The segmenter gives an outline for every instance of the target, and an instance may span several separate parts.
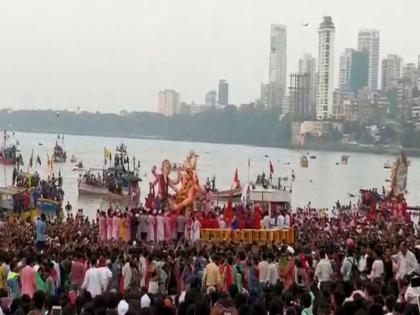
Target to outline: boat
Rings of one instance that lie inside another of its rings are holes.
[[[76,163],[77,161],[76,157],[73,155],[72,155],[71,159],[71,163]]]
[[[350,156],[346,155],[342,155],[341,158],[341,163],[342,165],[346,165],[348,164],[348,160]]]
[[[79,196],[83,195],[87,195],[107,198],[120,201],[126,201],[133,200],[138,203],[140,195],[140,190],[139,183],[141,179],[138,175],[138,169],[135,165],[131,171],[130,168],[130,162],[125,145],[123,144],[117,147],[114,159],[114,165],[107,167],[109,168],[95,169],[91,168],[82,176],[80,175],[78,186]]]
[[[309,163],[308,164],[308,160],[306,156],[302,156],[300,160],[300,166],[303,168],[307,168]]]
[[[384,163],[384,169],[391,169],[393,166],[393,164],[388,161]]]
[[[38,200],[37,207],[35,207],[33,196],[34,188],[30,188],[11,186],[7,186],[5,187],[0,187],[0,213],[4,214],[7,218],[16,218],[18,217],[24,220],[34,220],[42,214],[49,216],[62,215],[61,202],[55,201],[49,199],[41,198]],[[26,193],[28,193],[29,201],[28,207],[24,209],[18,210],[16,208],[16,200],[21,198]]]
[[[0,164],[10,165],[14,165],[18,162],[19,156],[18,152],[17,143],[13,145],[8,145],[7,142],[8,135],[6,130],[4,130],[4,132],[3,139],[4,139],[2,147],[0,149]]]
[[[72,170],[75,171],[85,171],[85,169],[83,165],[83,162],[81,161],[79,161]]]
[[[67,156],[66,152],[64,149],[64,136],[61,137],[61,139],[59,134],[57,137],[53,153],[52,158],[55,163],[62,163],[66,162]],[[62,141],[62,145],[59,145],[58,142],[59,139],[63,140]]]
[[[311,159],[315,159],[318,158],[314,155],[311,155],[310,158]]]
[[[214,200],[227,200],[229,199],[236,200],[240,198],[242,194],[242,187],[237,187],[235,188],[223,190],[212,190]]]

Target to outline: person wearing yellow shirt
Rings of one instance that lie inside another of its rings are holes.
[[[7,276],[6,267],[3,259],[0,256],[0,290],[5,289],[6,287],[6,282]]]
[[[202,279],[202,285],[203,289],[206,289],[210,287],[219,288],[220,288],[221,284],[221,277],[220,270],[217,264],[216,265],[217,259],[217,258],[213,256],[210,260],[210,263],[205,267]]]

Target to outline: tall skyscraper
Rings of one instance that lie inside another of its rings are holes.
[[[339,74],[339,86],[341,91],[346,89],[350,91],[355,92],[362,89],[368,85],[368,64],[369,60],[367,51],[360,51],[350,48],[346,48],[344,52],[340,55]]]
[[[379,30],[373,29],[360,29],[358,35],[358,51],[367,51],[368,53],[369,70],[368,73],[368,87],[371,89],[376,90],[378,89],[379,73],[380,44],[380,34]]]
[[[212,90],[208,92],[207,92],[205,96],[205,105],[214,107],[216,106],[217,98],[217,92],[213,90]]]
[[[229,85],[227,81],[223,79],[221,79],[219,80],[218,89],[218,105],[223,106],[225,106],[229,104]]]
[[[287,65],[286,42],[286,26],[277,24],[271,24],[270,41],[270,47],[269,70],[269,82],[271,89],[275,95],[273,100],[274,104],[269,104],[269,106],[281,106],[282,101],[286,91],[287,81]]]
[[[325,16],[319,28],[318,67],[317,93],[316,104],[316,115],[319,120],[326,119],[333,116],[333,103],[334,81],[334,56],[335,34],[335,27],[330,16]]]
[[[311,107],[311,100],[312,90],[310,74],[306,72],[304,73],[294,73],[290,74],[289,97],[289,111],[294,114],[296,118],[301,119],[314,119],[314,114]]]
[[[351,73],[352,61],[353,49],[351,48],[346,48],[342,54],[340,55],[339,64],[339,85],[340,89],[345,89],[349,87],[351,79]]]
[[[178,113],[179,109],[180,94],[175,91],[176,90],[170,89],[166,89],[162,91],[159,91],[158,100],[158,112],[167,116],[171,116],[176,113]]]
[[[402,58],[400,56],[393,54],[389,54],[382,62],[382,84],[381,89],[386,93],[396,87],[396,83],[401,77]]]
[[[308,100],[308,116],[314,118],[316,110],[315,111],[316,97],[316,60],[311,54],[305,53],[301,59],[299,59],[299,74],[308,74],[308,78],[309,82],[308,85],[310,86]]]

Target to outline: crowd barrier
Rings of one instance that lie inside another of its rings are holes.
[[[222,241],[241,241],[250,243],[255,242],[259,242],[276,243],[284,241],[290,244],[295,242],[295,230],[293,227],[288,229],[277,230],[273,229],[262,229],[258,230],[254,229],[243,229],[234,231],[230,229],[201,229],[201,239],[207,241],[211,240]]]

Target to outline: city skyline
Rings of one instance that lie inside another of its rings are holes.
[[[334,86],[338,88],[338,57],[345,48],[358,48],[358,33],[361,28],[379,29],[381,36],[379,64],[389,54],[399,54],[406,63],[416,63],[420,50],[420,43],[414,39],[420,26],[416,14],[420,6],[416,1],[408,0],[398,6],[377,1],[344,3],[337,3],[331,0],[318,1],[315,5],[309,1],[296,1],[289,6],[273,1],[258,5],[251,1],[243,1],[240,8],[236,4],[205,1],[199,4],[189,1],[178,3],[160,0],[153,3],[145,3],[130,1],[123,5],[109,1],[86,1],[76,0],[69,3],[57,3],[51,0],[41,0],[35,4],[29,2],[23,6],[17,3],[0,3],[0,35],[3,39],[0,57],[0,106],[14,109],[31,108],[75,109],[79,107],[83,110],[113,112],[123,109],[131,111],[156,111],[156,96],[159,90],[174,89],[180,93],[182,100],[203,103],[203,94],[212,89],[217,89],[218,79],[225,78],[229,83],[229,102],[236,104],[247,103],[260,96],[260,83],[268,81],[268,65],[269,33],[271,24],[284,24],[287,28],[287,75],[298,71],[298,60],[306,51],[317,57],[318,38],[317,29],[324,16],[332,16],[336,29],[336,36]],[[349,11],[357,13],[356,19]],[[389,23],[390,19],[399,23]]]

